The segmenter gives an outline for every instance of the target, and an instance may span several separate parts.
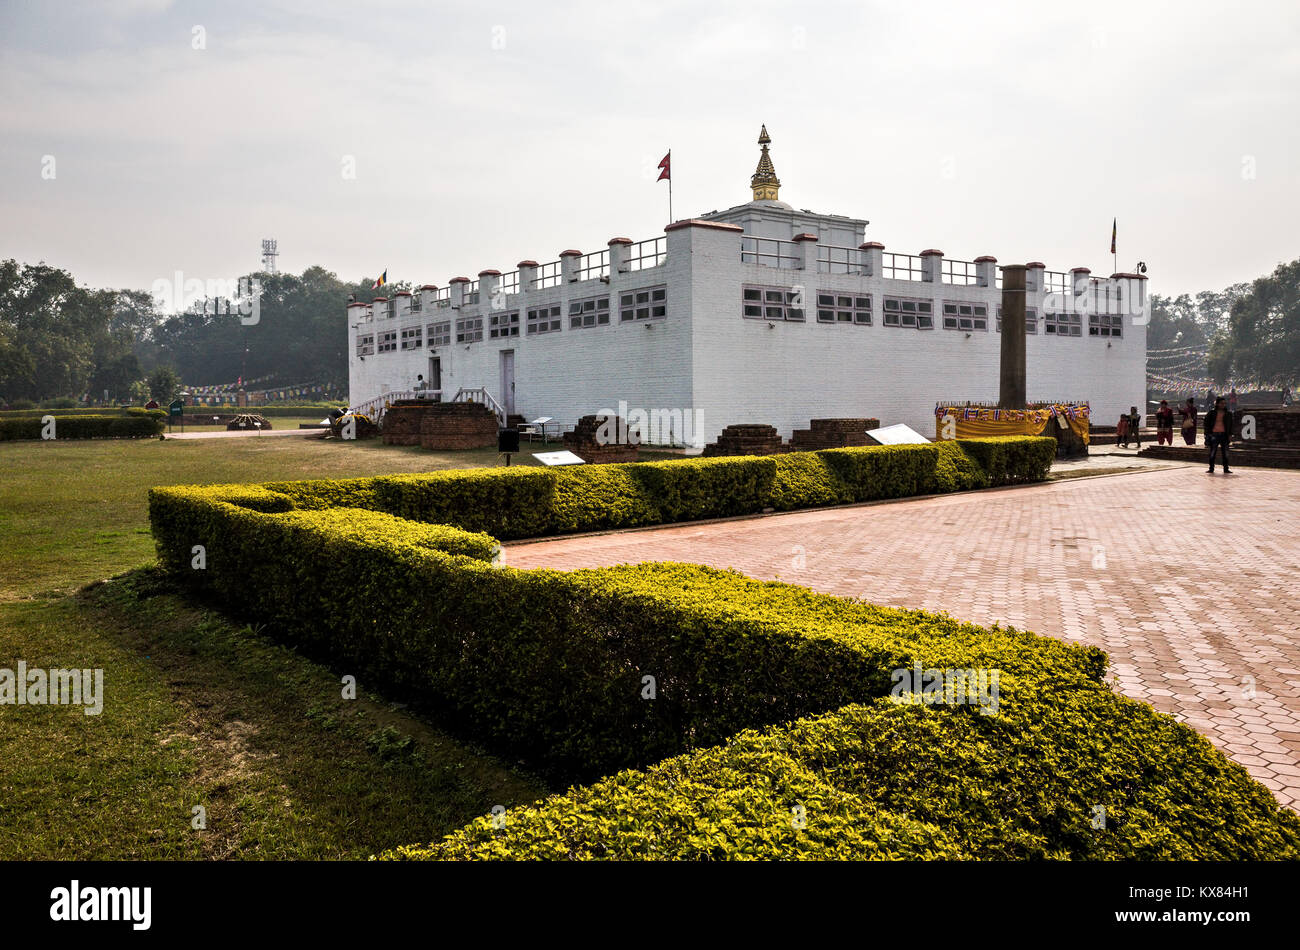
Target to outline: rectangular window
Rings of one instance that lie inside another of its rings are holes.
[[[885,297],[883,301],[884,313],[883,324],[886,326],[923,329],[933,329],[933,301],[909,298]]]
[[[817,321],[821,323],[836,324],[871,325],[872,297],[853,294],[819,293],[817,297]]]
[[[987,331],[987,306],[983,304],[954,302],[943,304],[943,325],[945,329],[970,332],[976,330]]]
[[[362,335],[357,337],[356,346],[356,352],[358,356],[371,355],[374,353],[374,334]]]
[[[742,290],[742,313],[745,318],[797,322],[806,320],[801,291],[784,288],[753,286],[744,286]]]
[[[1056,313],[1048,312],[1045,317],[1044,326],[1044,334],[1060,337],[1080,337],[1082,333],[1081,313]]]
[[[527,310],[527,333],[531,335],[540,333],[559,332],[562,326],[560,304]]]
[[[1038,313],[1036,308],[1026,308],[1025,322],[1026,334],[1037,335]],[[996,312],[996,332],[1002,332],[1002,307],[999,305]]]
[[[578,329],[610,324],[610,300],[608,295],[605,296],[588,298],[583,300],[572,301],[569,306],[570,329]]]
[[[417,292],[409,298],[410,302],[409,312],[422,312],[422,299],[420,293]]]
[[[427,326],[427,336],[429,348],[449,345],[451,328],[450,321],[440,321],[442,322],[432,323]]]
[[[489,336],[494,339],[498,338],[515,337],[519,336],[519,311],[494,314],[489,317]]]
[[[666,287],[655,287],[620,293],[620,322],[633,322],[639,320],[654,320],[666,318]]]
[[[469,343],[483,340],[483,321],[481,317],[457,319],[456,323],[456,343]]]
[[[1121,314],[1089,314],[1089,336],[1122,337],[1123,318]]]
[[[422,347],[423,343],[423,331],[422,327],[406,328],[401,331],[401,350],[407,350],[418,349]]]
[[[379,334],[379,340],[378,351],[383,353],[397,350],[397,332],[395,331],[386,331]]]

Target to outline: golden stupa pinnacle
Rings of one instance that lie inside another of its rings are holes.
[[[768,153],[768,145],[771,141],[764,123],[757,143],[763,148],[755,174],[751,177],[751,185],[754,200],[778,200],[778,193],[780,182],[776,175],[772,162]]]

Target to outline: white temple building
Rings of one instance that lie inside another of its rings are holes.
[[[508,413],[551,417],[563,428],[602,410],[642,409],[664,422],[648,441],[704,444],[732,423],[771,423],[786,437],[813,418],[873,417],[933,435],[937,400],[997,401],[999,387],[1001,278],[995,257],[955,260],[934,249],[904,255],[866,238],[866,220],[796,209],[781,200],[765,127],[750,202],[668,225],[663,236],[636,241],[616,236],[600,251],[563,250],[552,263],[521,260],[514,271],[481,270],[476,281],[465,277],[348,306],[350,404],[413,390],[421,375],[432,394],[450,400],[459,390],[486,389]],[[1109,424],[1132,405],[1145,406],[1146,293],[1144,275],[1121,273],[1095,279],[1087,268],[1051,272],[1035,261],[1027,269],[1027,393],[1029,400],[1090,401],[1095,422]],[[694,420],[697,431],[682,433],[671,420]]]

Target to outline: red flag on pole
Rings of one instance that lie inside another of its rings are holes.
[[[671,180],[670,167],[670,162],[671,150],[660,162],[658,166],[661,172],[656,181],[660,181],[666,179]]]

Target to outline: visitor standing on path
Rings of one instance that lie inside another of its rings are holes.
[[[1132,406],[1128,418],[1128,435],[1135,439],[1138,449],[1141,449],[1140,429],[1141,417],[1139,414],[1136,406]],[[1127,448],[1128,442],[1126,437],[1125,445]]]
[[[1179,408],[1179,412],[1181,419],[1181,431],[1186,445],[1195,445],[1196,440],[1197,414],[1193,397],[1189,397],[1185,405]]]
[[[1173,445],[1173,411],[1169,406],[1167,400],[1162,400],[1156,413],[1158,445],[1167,444]]]
[[[1227,407],[1225,398],[1221,396],[1216,399],[1214,407],[1207,413],[1204,422],[1206,442],[1209,447],[1209,464],[1208,473],[1214,474],[1216,453],[1221,450],[1224,474],[1231,474],[1229,466],[1228,448],[1233,430],[1233,413]]]

